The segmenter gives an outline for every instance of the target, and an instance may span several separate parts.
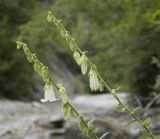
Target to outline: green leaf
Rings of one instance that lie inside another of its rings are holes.
[[[130,120],[127,124],[128,125],[130,125],[134,123],[135,122],[137,121],[134,119]]]
[[[68,98],[67,95],[66,90],[63,86],[62,84],[57,84],[61,97],[61,98],[63,102],[63,103],[67,103],[68,102]]]
[[[151,118],[149,117],[147,118],[142,122],[148,126],[151,124]]]
[[[137,138],[140,139],[146,139],[151,137],[146,133],[147,134],[142,135],[139,137]]]
[[[82,135],[84,135],[88,136],[88,131],[85,127],[83,130],[82,128]]]
[[[105,138],[109,133],[110,132],[107,132],[103,134],[100,138],[101,139]]]
[[[81,116],[80,115],[78,122],[78,126],[81,131],[85,128],[84,125],[83,121],[83,117]]]
[[[62,110],[63,116],[66,121],[68,119],[69,111],[70,113],[70,108],[67,104],[63,103]]]
[[[121,112],[123,108],[121,104],[118,104],[116,108],[117,110],[117,111]]]
[[[135,107],[137,108],[133,109],[133,113],[135,114],[142,108],[139,107]]]
[[[91,120],[87,123],[90,124],[94,124],[92,123],[96,120],[94,119]]]
[[[75,115],[75,113],[73,109],[71,109],[70,112],[71,117],[73,118]]]
[[[126,110],[129,106],[127,104],[123,109],[122,107],[122,112],[125,112]]]

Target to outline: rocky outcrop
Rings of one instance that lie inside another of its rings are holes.
[[[60,139],[62,139],[63,135],[65,131],[64,126],[64,121],[60,113],[61,112],[56,109],[60,106],[57,103],[43,104],[35,102],[30,103],[26,103],[14,101],[1,101],[0,104],[0,116],[1,114],[0,121],[0,138],[7,139],[51,139],[51,137],[56,137]]]
[[[87,139],[86,137],[82,136],[77,126],[77,119],[71,118],[70,117],[68,121],[64,121],[60,110],[61,110],[60,106],[59,101],[53,103],[25,102],[2,100],[0,102],[0,139]],[[139,128],[138,124],[134,124],[130,126],[127,126],[127,123],[130,119],[127,114],[121,113],[116,112],[116,103],[109,94],[104,95],[99,95],[93,96],[87,95],[83,96],[79,96],[71,100],[71,102],[85,118],[84,119],[88,121],[95,118],[94,126],[99,129],[97,133],[99,137],[104,133],[110,131],[106,139],[137,139],[137,136],[141,134],[139,132]],[[159,108],[150,110],[148,114],[152,117],[152,125],[151,127],[154,134],[158,136],[160,135],[159,128],[160,130],[160,113]],[[124,103],[128,104],[128,97],[130,98],[128,94],[119,94],[120,98]]]

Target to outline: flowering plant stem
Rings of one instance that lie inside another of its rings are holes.
[[[144,121],[143,121],[139,119],[136,115],[136,110],[133,110],[127,106],[122,102],[118,96],[117,89],[112,89],[106,82],[102,77],[98,71],[96,65],[85,55],[89,64],[92,69],[93,67],[95,71],[97,75],[97,76],[101,83],[112,95],[116,100],[117,101],[119,106],[121,107],[121,111],[127,112],[130,117],[131,117],[134,122],[138,122],[140,124],[144,131],[147,131],[140,137],[138,138],[144,139],[146,138],[155,139],[155,138],[149,128],[149,126],[144,119]],[[77,45],[74,39],[75,38],[72,38],[68,31],[67,31],[63,25],[62,23],[61,25],[61,20],[59,20],[54,16],[52,12],[49,11],[48,14],[47,18],[48,22],[52,22],[56,26],[62,37],[62,38],[66,39],[66,40],[70,47],[71,51],[72,51],[77,54],[75,55],[78,56],[75,58],[79,66],[81,64],[78,58],[80,57],[77,53],[81,55],[83,55],[85,52],[82,51]],[[94,89],[96,90],[95,87]]]
[[[46,84],[49,84],[50,86],[54,85],[57,90],[58,90],[61,95],[62,102],[63,106],[62,108],[64,113],[64,119],[68,119],[67,118],[69,114],[73,117],[74,116],[78,117],[79,121],[79,123],[80,127],[79,127],[83,134],[87,136],[92,139],[99,139],[96,134],[96,130],[93,127],[92,123],[87,123],[84,119],[79,113],[69,102],[67,98],[67,94],[64,87],[63,88],[63,84],[61,84],[57,83],[53,76],[52,76],[50,72],[49,74],[48,67],[44,66],[39,60],[36,55],[37,54],[32,54],[30,50],[28,49],[27,45],[22,42],[18,41],[17,42],[17,49],[23,48],[23,50],[29,62],[34,64],[34,68],[36,72],[38,72]],[[58,99],[51,99],[52,102],[52,100],[54,101]],[[50,92],[48,93],[52,93],[54,92]],[[49,100],[44,100],[47,101]]]

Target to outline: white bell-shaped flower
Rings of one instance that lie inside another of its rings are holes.
[[[88,66],[87,65],[87,58],[84,53],[81,57],[80,63],[81,65],[81,71],[83,75],[85,75],[87,71]]]
[[[99,87],[99,82],[96,71],[92,68],[91,68],[89,72],[89,75],[90,87],[92,91],[97,91]]]
[[[41,102],[45,102],[49,101],[52,102],[57,100],[59,99],[56,99],[55,93],[53,89],[53,86],[50,84],[46,84],[44,88],[45,94],[44,95],[44,99],[41,99]]]

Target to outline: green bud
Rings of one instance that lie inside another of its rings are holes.
[[[60,30],[60,35],[63,37],[65,37],[65,31],[64,30]]]
[[[23,48],[24,52],[27,58],[27,59],[30,63],[33,62],[32,60],[32,56],[33,57],[31,52],[30,51],[27,47],[25,43],[23,46]]]
[[[17,44],[17,49],[20,49],[22,46],[22,42],[18,41],[16,42]]]
[[[54,22],[54,23],[57,27],[61,21],[62,20],[59,20],[55,19]]]
[[[104,91],[104,84],[101,82],[100,81],[98,89],[102,92]]]
[[[72,52],[73,51],[75,50],[75,44],[74,40],[71,40],[69,44],[69,46]]]
[[[37,59],[36,54],[32,54],[32,61],[35,61],[33,62],[37,61]]]
[[[48,68],[49,67],[43,66],[42,70],[41,75],[44,81],[47,82],[49,81]]]
[[[57,28],[58,28],[59,31],[62,38],[64,38],[66,33],[66,31],[62,24],[59,24]]]
[[[121,112],[123,108],[123,107],[119,102],[116,108],[117,110],[117,111]]]
[[[117,97],[117,94],[115,89],[112,89],[112,92],[111,92],[114,97]]]
[[[85,127],[82,131],[82,135],[84,135],[88,136],[88,131]]]
[[[76,50],[73,55],[73,56],[79,66],[81,63],[81,56],[80,55]]]
[[[68,102],[68,98],[67,95],[66,90],[63,86],[62,84],[57,84],[57,86],[59,89],[60,95],[61,93],[61,98],[63,102],[63,103],[67,103]]]
[[[27,56],[27,60],[31,63],[33,62],[32,59],[32,55],[28,54]]]
[[[78,122],[78,126],[81,131],[85,128],[83,121],[83,117],[81,116],[80,115]]]
[[[72,39],[71,36],[70,36],[68,31],[66,31],[65,38],[67,42],[71,42]]]
[[[52,16],[53,16],[51,11],[48,11],[47,21],[50,23],[51,21],[52,23]]]
[[[24,47],[24,52],[26,56],[32,55],[31,54],[31,53],[27,47]]]
[[[42,68],[41,64],[37,61],[38,62],[35,62],[34,66],[34,70],[39,73],[41,72]]]
[[[67,104],[63,103],[62,108],[62,112],[65,120],[67,120],[69,115],[68,115],[70,111],[70,108]]]
[[[73,109],[71,109],[70,112],[71,117],[73,118],[75,115],[75,113]]]

